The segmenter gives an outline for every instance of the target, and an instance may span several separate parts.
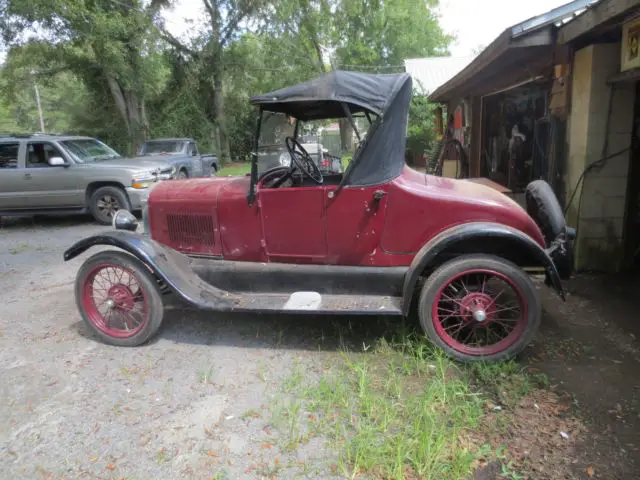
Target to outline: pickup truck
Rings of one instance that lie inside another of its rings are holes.
[[[176,178],[181,179],[197,177],[208,177],[216,174],[218,170],[218,163],[217,156],[213,154],[199,154],[195,139],[189,138],[158,138],[147,141],[141,145],[137,153],[137,156],[159,158],[168,161],[176,170]]]
[[[73,213],[91,213],[97,222],[107,225],[111,223],[114,214],[121,209],[141,211],[151,190],[159,181],[175,178],[176,172],[172,166],[163,159],[151,158],[124,158],[102,142],[91,137],[30,134],[0,135],[0,216]]]

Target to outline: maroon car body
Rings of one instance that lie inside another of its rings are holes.
[[[531,279],[524,269],[534,268],[545,274],[548,283],[564,298],[560,278],[571,274],[571,238],[555,196],[544,182],[533,182],[527,192],[528,212],[502,193],[472,181],[441,178],[417,172],[404,164],[405,135],[412,80],[406,75],[373,75],[350,72],[333,72],[315,80],[251,99],[260,109],[260,119],[281,115],[284,120],[271,131],[259,120],[251,174],[243,177],[221,177],[162,182],[153,189],[144,212],[144,233],[136,233],[137,221],[127,212],[119,212],[114,219],[116,230],[81,240],[64,253],[67,261],[94,245],[107,244],[126,251],[101,252],[88,259],[77,274],[76,299],[86,324],[107,342],[119,345],[141,345],[156,332],[162,319],[163,293],[172,293],[196,307],[214,311],[408,315],[417,298],[419,318],[426,335],[449,354],[461,360],[512,358],[529,343],[540,321],[540,302]],[[301,123],[328,118],[348,118],[359,136],[360,146],[343,174],[322,174],[297,139]],[[261,145],[273,145],[283,141],[291,157],[290,166],[260,167]],[[364,113],[370,125],[362,139],[352,116]]]
[[[213,179],[193,179],[180,182],[164,182],[155,187],[149,198],[149,220],[151,236],[155,240],[185,254],[218,256],[226,260],[385,267],[410,265],[417,252],[433,237],[453,227],[471,222],[494,222],[523,232],[544,249],[545,240],[535,221],[512,199],[488,187],[466,181],[430,176],[405,166],[398,177],[385,184],[338,190],[338,185],[311,185],[287,188],[266,188],[258,181],[256,201],[251,207],[247,205],[250,177],[220,177]]]

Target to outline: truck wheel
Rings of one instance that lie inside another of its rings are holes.
[[[124,191],[118,187],[106,186],[97,189],[91,196],[89,203],[89,208],[91,213],[96,221],[104,225],[110,225],[114,214],[121,209],[131,210],[129,199]]]
[[[157,281],[145,266],[134,257],[126,253],[115,251],[104,251],[96,254],[85,261],[77,274],[75,286],[76,304],[86,325],[105,343],[117,346],[138,346],[150,339],[158,330],[162,322],[164,309]]]
[[[182,169],[178,171],[177,178],[179,180],[187,179],[188,178],[188,174],[185,170]]]
[[[426,279],[421,292],[418,309],[420,323],[428,338],[449,355],[459,361],[500,361],[510,359],[522,351],[531,341],[539,326],[541,314],[541,305],[531,278],[516,265],[499,257],[488,255],[469,255],[456,258],[440,266]]]

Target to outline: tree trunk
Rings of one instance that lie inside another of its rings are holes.
[[[217,136],[219,141],[217,154],[221,165],[227,164],[231,160],[229,139],[224,111],[223,85],[222,78],[222,70],[219,65],[214,66],[213,81],[213,99],[214,121],[217,132]]]
[[[140,146],[146,139],[148,128],[144,100],[140,100],[137,94],[133,91],[122,88],[118,81],[113,76],[107,76],[107,82],[116,106],[125,123],[129,139],[130,153],[134,154]]]
[[[347,118],[343,118],[339,120],[339,124],[341,144],[341,148],[343,153],[348,152],[353,152],[353,129],[351,124]]]

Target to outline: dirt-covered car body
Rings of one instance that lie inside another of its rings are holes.
[[[243,177],[222,177],[161,183],[151,193],[144,215],[144,233],[125,231],[137,228],[130,218],[119,230],[81,240],[64,254],[69,260],[97,243],[120,247],[132,256],[124,261],[90,259],[79,275],[76,294],[85,322],[106,340],[118,344],[140,344],[155,332],[157,322],[147,316],[140,320],[142,328],[118,341],[90,297],[87,282],[93,281],[93,269],[112,263],[137,277],[150,278],[192,305],[207,310],[342,314],[407,315],[419,291],[419,317],[428,337],[460,360],[501,359],[513,356],[528,344],[539,322],[540,308],[534,286],[523,269],[536,269],[545,274],[547,282],[564,298],[560,277],[571,274],[570,235],[549,185],[536,183],[528,190],[534,218],[514,201],[495,190],[472,181],[434,177],[413,170],[404,164],[405,135],[412,84],[407,74],[376,75],[337,71],[305,83],[252,98],[252,102],[260,108],[260,118],[281,112],[290,128],[284,134],[267,132],[259,120],[251,174]],[[352,122],[354,113],[365,114],[371,124],[346,170],[337,174],[321,172],[297,139],[298,123],[315,119],[346,118]],[[291,156],[291,166],[259,167],[261,145],[271,147],[283,140]],[[105,300],[110,305],[119,305],[115,294]],[[135,261],[146,267],[138,271]],[[152,302],[155,292],[146,292]],[[484,339],[475,339],[480,329]],[[144,280],[139,290],[145,294]]]

